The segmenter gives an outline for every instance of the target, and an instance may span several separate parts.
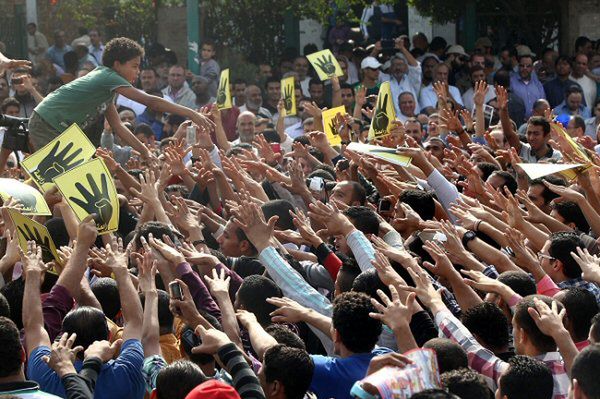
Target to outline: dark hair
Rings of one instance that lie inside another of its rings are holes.
[[[103,65],[112,68],[117,61],[122,64],[123,64],[137,57],[143,57],[144,53],[144,49],[135,41],[131,39],[123,37],[120,37],[110,40],[105,46],[102,58]]]
[[[262,134],[268,143],[281,143],[281,139],[276,130],[272,129],[265,129]]]
[[[0,294],[0,317],[3,317],[10,318],[10,306],[8,301],[4,295]]]
[[[459,369],[453,370],[441,374],[440,377],[442,384],[449,392],[458,396],[462,399],[491,399],[493,396],[482,375],[468,368],[463,368]]]
[[[440,373],[442,373],[468,367],[468,359],[466,351],[457,343],[447,338],[433,338],[423,344],[423,348],[433,349],[436,353]]]
[[[231,269],[237,273],[240,277],[244,278],[248,277],[252,275],[258,275],[264,273],[265,269],[263,265],[257,258],[253,257],[246,256],[242,256],[234,260]],[[255,248],[252,244],[251,249],[256,252]],[[241,229],[239,229],[240,232],[245,236],[245,235]],[[243,238],[246,240],[248,238]]]
[[[320,79],[316,78],[311,78],[309,81],[309,89],[310,87],[310,86],[317,85],[323,86],[323,82]]]
[[[575,232],[555,232],[550,235],[550,240],[549,255],[554,258],[562,262],[563,266],[563,274],[568,278],[572,279],[580,277],[582,272],[580,267],[571,255],[571,252],[575,252],[578,247],[583,249],[584,245],[580,237]]]
[[[118,288],[115,280],[111,278],[108,277],[104,278],[98,278],[91,285],[91,289],[94,295],[99,301],[103,311],[107,318],[114,320],[121,309],[121,305]]]
[[[280,79],[278,79],[275,77],[269,77],[265,82],[264,89],[265,87],[265,91],[268,87],[269,83],[280,83]]]
[[[352,291],[364,293],[370,297],[375,299],[379,302],[381,302],[376,290],[382,290],[389,298],[391,295],[389,289],[380,279],[375,268],[370,268],[360,273],[354,280],[352,286]]]
[[[140,238],[143,237],[147,240],[150,233],[157,239],[162,239],[163,235],[167,235],[171,240],[176,241],[176,237],[170,226],[164,223],[160,222],[151,221],[143,224],[136,229],[135,237],[134,242],[137,248],[141,248],[142,244]]]
[[[411,399],[460,399],[455,395],[443,389],[435,388],[427,389],[417,393],[411,396]]]
[[[134,135],[141,134],[142,134],[146,137],[155,137],[154,132],[151,127],[151,126],[145,123],[140,123],[135,127],[134,131]]]
[[[304,135],[302,135],[293,139],[294,144],[295,143],[297,142],[302,144],[306,146],[311,146],[310,141],[308,137]]]
[[[551,371],[546,364],[541,361],[528,356],[522,356],[518,355],[513,357],[509,361],[509,367],[499,379],[499,389],[501,397],[505,395],[509,399],[548,399],[552,398],[554,383],[553,376]]]
[[[356,228],[365,234],[372,234],[379,235],[379,226],[380,222],[375,211],[368,207],[362,206],[352,206],[342,213],[347,216]]]
[[[478,162],[477,164],[476,162],[476,166],[482,173],[482,177],[481,177],[483,181],[486,181],[491,174],[495,172],[500,170],[500,168],[496,165],[492,163],[486,162]]]
[[[13,321],[6,317],[0,316],[0,357],[2,360],[0,363],[0,379],[18,373],[22,365],[22,347],[20,339],[19,330]]]
[[[309,147],[308,150],[309,154],[316,158],[319,162],[323,163],[325,161],[325,157],[323,152],[320,150],[314,147]]]
[[[514,316],[514,320],[517,326],[522,329],[526,333],[529,340],[540,352],[551,352],[556,350],[556,344],[553,338],[541,332],[533,319],[528,312],[529,308],[535,308],[534,298],[537,298],[544,302],[549,306],[552,306],[552,299],[546,296],[540,295],[531,295],[521,299],[521,301],[517,304]],[[559,311],[563,308],[562,304],[558,303]]]
[[[510,87],[510,75],[508,71],[500,69],[494,74],[494,83],[497,85],[502,86],[507,89]]]
[[[502,350],[508,346],[509,342],[509,326],[508,321],[503,311],[496,304],[488,302],[482,302],[464,311],[462,315],[462,322],[471,332],[477,336],[482,343],[494,352]]]
[[[277,309],[277,307],[266,302],[266,299],[272,297],[282,297],[281,289],[271,280],[266,277],[259,275],[251,275],[244,279],[237,292],[237,300],[244,309],[255,314],[259,323],[263,326],[271,325],[271,318],[270,313]]]
[[[351,90],[353,95],[355,94],[354,87],[351,85],[347,83],[341,83],[340,86],[340,90],[346,89]]]
[[[271,324],[265,328],[265,331],[274,338],[280,344],[294,348],[306,350],[306,346],[303,340],[286,325],[282,324]]]
[[[0,110],[4,113],[7,111],[8,107],[12,106],[17,107],[20,109],[21,105],[21,103],[14,97],[6,97],[2,102],[0,106]]]
[[[22,308],[24,292],[25,282],[23,277],[19,277],[19,278],[9,282],[4,286],[0,289],[0,293],[5,297],[8,302],[10,310],[10,319],[13,320],[19,329],[23,329],[22,314]]]
[[[552,200],[560,196],[549,189],[545,186],[544,181],[546,181],[552,184],[563,186],[567,186],[567,182],[563,179],[557,176],[551,175],[542,177],[531,180],[530,186],[538,185],[542,187],[543,189],[541,194],[544,200],[544,204],[549,204]]]
[[[481,65],[477,64],[472,66],[469,71],[470,76],[475,72],[484,71],[484,69]]]
[[[586,124],[584,119],[579,115],[575,115],[570,118],[573,121],[575,128],[581,128],[584,132],[586,128]]]
[[[552,207],[564,220],[564,224],[574,223],[575,227],[578,231],[587,233],[590,228],[586,218],[578,204],[572,201],[562,201],[560,202],[553,202]]]
[[[290,211],[292,211],[296,208],[287,200],[278,199],[266,202],[261,205],[261,209],[265,218],[267,221],[274,216],[278,216],[278,219],[276,223],[276,227],[283,230],[295,230],[292,216],[290,215]]]
[[[570,65],[571,64],[571,60],[568,56],[563,54],[558,56],[555,62],[555,66],[557,66],[559,62],[566,62]]]
[[[63,60],[65,67],[65,71],[69,72],[72,71],[77,70],[78,66],[78,57],[76,52],[74,51],[67,51],[63,56]]]
[[[203,373],[199,366],[188,360],[179,360],[161,369],[156,378],[156,389],[157,399],[185,399],[189,392],[193,390],[198,385],[208,380]]]
[[[95,341],[107,340],[109,337],[108,325],[104,314],[101,310],[88,306],[80,306],[70,311],[64,318],[62,324],[62,331],[70,334],[75,333],[77,334],[76,340],[74,346],[82,346],[85,350]],[[84,354],[80,351],[80,355]]]
[[[426,191],[419,190],[413,189],[403,191],[399,198],[400,201],[410,206],[414,211],[418,213],[423,220],[431,220],[435,215],[435,202],[432,194]]]
[[[355,259],[344,254],[340,252],[336,252],[336,256],[342,261],[342,265],[339,270],[337,276],[336,280],[338,288],[340,292],[348,292],[352,290],[353,283],[357,276],[361,274],[361,270],[358,265]]]
[[[333,308],[332,324],[339,334],[342,342],[348,350],[354,353],[363,353],[372,351],[382,331],[382,326],[381,322],[370,317],[368,313],[375,312],[375,309],[371,303],[369,297],[363,293],[353,292],[346,292],[337,296],[334,301]]]
[[[508,172],[499,170],[492,173],[492,175],[497,176],[499,176],[504,179],[504,183],[497,188],[502,190],[505,186],[512,194],[515,194],[517,190],[518,186],[518,184],[514,177],[509,173]]]
[[[430,43],[429,48],[430,51],[433,52],[440,50],[445,50],[447,46],[447,41],[443,38],[439,36],[434,36],[436,37],[433,37]]]
[[[265,378],[268,383],[275,381],[279,381],[282,385],[287,399],[302,399],[309,388],[313,377],[314,365],[313,361],[309,354],[304,350],[283,345],[277,345],[270,348],[265,352],[263,364]]]
[[[600,313],[597,313],[592,319],[591,321],[590,336],[595,343],[600,343]]]
[[[522,297],[535,294],[537,291],[536,285],[534,279],[528,274],[522,271],[507,271],[502,273],[498,277],[498,281],[506,285],[512,289],[516,293]]]
[[[191,361],[195,363],[200,366],[210,364],[216,362],[212,354],[208,354],[200,353],[196,354],[192,353],[192,348],[196,345],[190,345],[187,340],[180,339],[180,344],[179,348],[182,355],[184,355]],[[201,311],[201,315],[206,319],[211,326],[220,331],[222,331],[222,326],[218,319],[210,314],[205,312]],[[196,336],[193,328],[184,323],[180,330],[180,335],[183,336],[183,334],[188,332],[192,334],[200,341],[199,337]]]
[[[550,133],[550,124],[546,118],[542,116],[533,116],[529,118],[528,123],[534,126],[541,126],[543,129],[544,136],[545,136]]]
[[[352,190],[352,201],[358,201],[361,206],[365,205],[367,197],[365,188],[358,182],[354,181],[348,181]]]
[[[593,43],[592,42],[588,37],[584,36],[580,36],[576,38],[575,43],[575,49],[576,51],[583,47],[589,43]]]
[[[560,301],[566,309],[566,316],[570,324],[573,338],[576,342],[584,341],[588,338],[588,334],[591,328],[593,318],[600,310],[594,294],[585,288],[579,287],[572,287],[562,291]]]
[[[600,397],[600,374],[600,344],[592,344],[580,352],[574,359],[571,371],[571,378],[576,379],[580,388],[587,398],[596,399]]]

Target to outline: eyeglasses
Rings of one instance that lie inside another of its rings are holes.
[[[538,251],[537,256],[539,261],[540,261],[545,258],[551,261],[557,259],[553,257],[547,254],[546,254],[539,252]]]

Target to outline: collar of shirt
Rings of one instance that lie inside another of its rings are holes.
[[[35,391],[39,390],[39,386],[37,382],[28,380],[23,381],[19,381],[4,383],[0,384],[0,393],[4,395],[5,394],[15,394],[24,393],[28,391]]]
[[[535,157],[538,161],[547,158],[551,158],[554,153],[554,149],[550,146],[548,146],[549,148],[548,152],[543,155],[543,156],[538,158],[537,154],[534,151],[530,146],[529,152],[531,156]]]

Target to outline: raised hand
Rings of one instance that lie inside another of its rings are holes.
[[[95,214],[97,218],[96,222],[100,231],[107,229],[114,210],[112,205],[110,202],[110,197],[108,185],[108,178],[106,174],[102,173],[101,176],[101,190],[89,172],[86,176],[92,192],[90,192],[79,182],[75,183],[75,186],[83,197],[83,200],[76,197],[69,197],[69,199],[84,210],[90,215]]]
[[[373,298],[371,298],[371,302],[379,313],[370,313],[369,316],[384,323],[394,331],[399,329],[408,327],[413,314],[417,311],[416,294],[410,292],[404,305],[401,301],[397,290],[393,285],[389,285],[389,289],[391,294],[391,299],[381,290],[377,289],[377,293],[383,304],[383,305]]]
[[[76,334],[74,333],[69,336],[69,333],[64,333],[59,340],[54,342],[52,345],[50,356],[43,356],[42,360],[62,378],[66,374],[76,373],[73,363],[76,358],[77,353],[83,350],[83,346],[72,347],[76,339]]]
[[[582,278],[587,281],[591,282],[595,282],[600,284],[600,258],[595,255],[591,255],[587,249],[588,248],[582,249],[577,246],[577,254],[571,251],[571,255],[580,267],[582,270]]]
[[[485,97],[488,91],[488,84],[484,81],[483,80],[475,82],[475,91],[473,97],[473,101],[476,106],[483,106],[485,99]]]
[[[354,227],[347,217],[342,214],[335,203],[325,204],[319,201],[320,202],[313,203],[309,205],[309,210],[308,214],[310,218],[326,226],[327,229],[331,235],[343,235],[345,236],[354,230]]]
[[[303,306],[291,299],[284,297],[281,298],[277,297],[266,298],[267,303],[277,306],[279,308],[270,313],[271,319],[274,323],[297,323],[303,321],[304,317],[309,310],[309,309]]]
[[[26,252],[19,248],[19,252],[23,266],[25,278],[28,274],[32,273],[37,274],[43,274],[47,269],[42,259],[42,252],[41,247],[37,246],[34,241],[28,241],[27,246],[27,250]]]
[[[558,305],[556,301],[552,301],[552,306],[550,307],[544,302],[538,298],[534,298],[535,308],[531,307],[527,309],[529,314],[533,319],[536,325],[543,334],[553,337],[558,331],[564,330],[563,320],[566,313],[566,308],[563,307],[559,313],[558,309]]]
[[[167,244],[163,241],[154,237],[152,234],[149,234],[148,239],[149,244],[161,255],[169,262],[176,266],[186,261],[182,253],[175,248]],[[163,237],[169,237],[165,236]]]
[[[61,141],[59,140],[54,145],[51,150],[41,161],[33,173],[36,179],[42,184],[51,183],[55,177],[69,170],[82,163],[85,160],[81,159],[74,161],[74,159],[84,151],[80,148],[68,156],[67,155],[75,143],[68,143],[62,150],[58,151]]]
[[[200,325],[196,328],[195,333],[200,337],[201,345],[192,348],[192,353],[197,354],[216,354],[220,348],[226,345],[231,342],[228,336],[223,332],[213,328],[209,329],[204,328],[204,327]]]
[[[93,342],[84,352],[84,359],[99,358],[103,363],[107,362],[113,358],[118,348],[120,348],[123,342],[123,339],[118,339],[111,343],[107,340],[97,341]]]
[[[207,275],[203,276],[206,282],[211,294],[215,297],[219,295],[229,295],[230,276],[225,274],[225,269],[223,268],[218,272],[214,269],[212,269],[212,278]]]

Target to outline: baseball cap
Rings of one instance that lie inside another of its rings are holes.
[[[528,46],[524,45],[518,45],[517,47],[516,45],[517,55],[519,57],[526,56],[530,56],[534,57],[535,55]]]
[[[464,46],[458,45],[452,45],[454,46],[450,46],[446,52],[448,54],[456,54],[461,55],[466,57],[470,57],[469,56],[465,51],[463,47]]]
[[[479,37],[475,43],[475,48],[492,47],[493,47],[492,42],[488,37]]]
[[[376,69],[380,68],[382,64],[374,57],[369,56],[369,57],[364,58],[361,63],[361,69],[371,68],[372,69]]]
[[[233,387],[222,382],[217,380],[209,380],[197,386],[191,391],[187,395],[184,399],[241,399],[239,394]]]

